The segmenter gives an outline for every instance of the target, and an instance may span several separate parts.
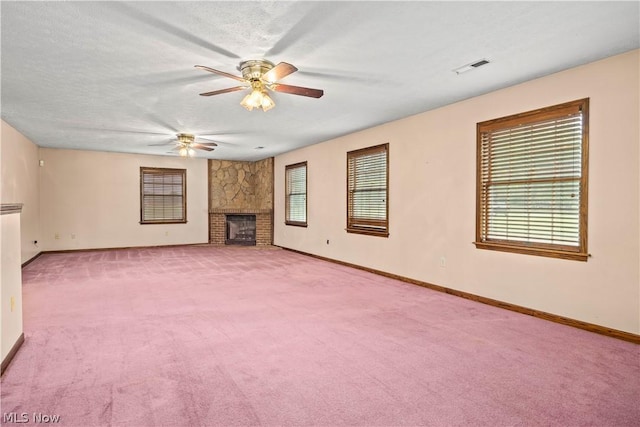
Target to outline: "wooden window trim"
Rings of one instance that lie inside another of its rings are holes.
[[[140,167],[140,224],[144,225],[155,224],[182,224],[187,223],[187,203],[186,180],[186,169],[162,168],[144,167]],[[176,220],[144,220],[144,173],[154,173],[158,174],[163,172],[170,173],[180,172],[182,175],[182,206],[183,218]]]
[[[308,227],[308,167],[307,161],[303,161],[285,166],[285,225],[301,227]],[[295,169],[301,167],[305,167],[305,217],[307,221],[292,221],[287,219],[289,215],[289,205],[288,182],[287,175],[289,170]]]
[[[347,224],[345,231],[349,233],[359,234],[382,237],[389,237],[389,147],[389,143],[377,145],[347,152],[346,174],[347,176],[346,182],[347,214],[346,216]],[[386,191],[385,204],[386,220],[358,220],[358,225],[354,224],[350,214],[352,204],[349,186],[349,163],[351,158],[381,152],[384,151],[386,156]]]
[[[582,99],[483,122],[477,123],[476,204],[476,239],[474,243],[476,248],[540,256],[581,261],[587,261],[589,256],[587,245],[588,189],[589,125],[589,98]],[[501,240],[489,240],[483,239],[483,222],[481,216],[483,211],[482,192],[482,134],[487,132],[547,121],[565,115],[574,114],[581,111],[582,117],[582,142],[581,175],[579,181],[580,195],[578,223],[579,227],[579,239],[578,246],[567,246],[556,244],[530,243]]]

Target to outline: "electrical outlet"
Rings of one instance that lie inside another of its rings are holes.
[[[440,267],[445,268],[446,266],[446,257],[442,256],[440,259]]]
[[[15,307],[15,300],[14,296],[11,296],[10,299],[10,311],[13,312]]]
[[[169,236],[169,231],[165,231],[165,236]]]
[[[72,233],[71,235],[71,239],[75,239],[76,237],[75,233]]]
[[[59,232],[58,234],[57,231],[54,235],[54,239],[57,240],[61,239],[60,238]]]

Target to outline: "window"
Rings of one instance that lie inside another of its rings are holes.
[[[285,167],[285,223],[288,225],[302,226],[307,227],[307,162],[296,163]]]
[[[164,169],[140,167],[140,174],[141,198],[141,224],[186,223],[186,171],[183,169]]]
[[[477,124],[477,191],[476,246],[481,248],[587,261],[587,177],[588,155],[588,98]]]
[[[388,237],[388,144],[376,146],[349,152],[347,154],[347,232],[383,236]]]

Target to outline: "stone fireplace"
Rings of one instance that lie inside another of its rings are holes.
[[[226,245],[224,244],[267,245],[272,245],[273,221],[273,157],[259,161],[253,162],[239,161],[209,160],[209,214],[210,220],[209,235],[209,242],[213,244]],[[247,215],[255,219],[254,239],[247,238],[250,233],[247,229]],[[236,224],[229,226],[229,219],[236,220],[242,224]],[[236,239],[229,239],[230,228]]]

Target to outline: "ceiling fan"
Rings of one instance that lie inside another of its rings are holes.
[[[275,103],[268,94],[267,90],[315,98],[319,98],[323,96],[323,90],[282,84],[277,82],[281,79],[297,71],[297,67],[285,62],[281,62],[276,65],[265,59],[259,60],[249,60],[241,62],[238,68],[241,72],[243,76],[238,76],[208,67],[200,65],[196,65],[195,67],[206,71],[234,79],[242,83],[242,85],[219,90],[201,93],[200,96],[209,96],[238,91],[251,88],[251,93],[245,96],[241,103],[241,105],[250,111],[254,108],[260,108],[264,111],[267,111],[275,106]]]
[[[196,149],[207,151],[213,151],[215,146],[219,145],[214,142],[195,142],[195,135],[186,133],[178,133],[177,136],[176,145],[174,150],[178,150],[179,155],[183,157],[194,157]]]

